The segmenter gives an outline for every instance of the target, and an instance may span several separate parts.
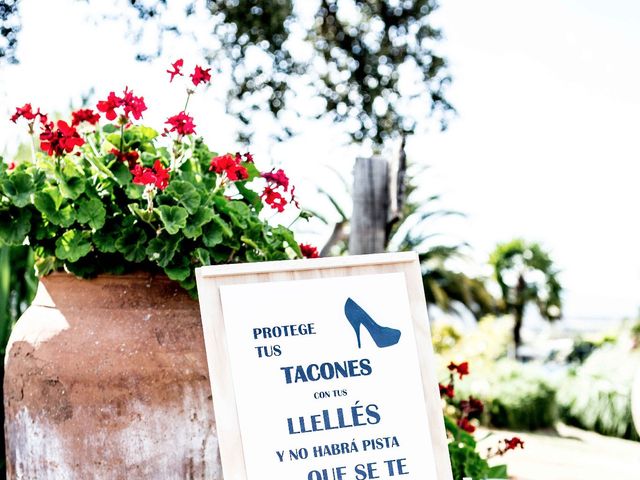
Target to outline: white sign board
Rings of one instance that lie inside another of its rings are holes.
[[[416,286],[414,278],[408,278],[407,272],[417,268],[416,255],[393,255],[256,264],[252,273],[249,266],[233,266],[206,267],[198,271],[199,289],[222,461],[225,479],[348,480],[383,479],[451,479],[445,441],[437,384],[430,365],[424,363],[431,355],[423,293],[420,297],[422,313],[417,320],[410,292]],[[379,264],[379,268],[365,268],[365,259]]]

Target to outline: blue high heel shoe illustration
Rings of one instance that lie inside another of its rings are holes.
[[[358,344],[358,348],[361,348],[360,327],[362,326],[368,331],[376,345],[380,348],[392,346],[398,343],[401,335],[400,330],[379,325],[352,299],[348,298],[345,304],[344,309],[347,319],[355,331]]]

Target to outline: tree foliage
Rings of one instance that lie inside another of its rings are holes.
[[[435,49],[442,33],[431,24],[431,14],[439,7],[435,0],[235,0],[210,0],[206,2],[190,2],[176,14],[177,3],[167,0],[120,0],[119,15],[133,14],[141,21],[130,24],[138,41],[144,32],[158,31],[154,50],[138,52],[138,59],[144,61],[161,55],[164,44],[177,36],[193,36],[207,60],[218,71],[231,72],[232,80],[227,99],[228,112],[241,119],[245,126],[242,136],[246,138],[253,133],[249,127],[256,114],[266,112],[280,120],[281,134],[295,133],[296,115],[323,117],[344,125],[353,140],[378,148],[388,139],[414,131],[419,122],[431,116],[445,126],[452,108],[444,94],[450,79],[445,60]],[[0,57],[13,58],[16,29],[2,33],[10,42],[5,50],[0,50]],[[191,20],[208,18],[208,36],[196,34]],[[18,0],[1,0],[0,11],[14,16]],[[282,120],[285,112],[296,113],[287,121]],[[309,96],[315,96],[312,108]]]
[[[16,61],[15,50],[17,43],[17,36],[20,29],[20,23],[18,15],[18,0],[2,0],[0,3],[0,60],[5,60],[13,64]]]

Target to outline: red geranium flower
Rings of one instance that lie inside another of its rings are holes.
[[[107,100],[97,102],[97,109],[101,112],[105,113],[106,118],[111,121],[115,120],[117,116],[115,109],[123,106],[124,116],[128,118],[131,114],[135,120],[139,120],[142,116],[142,112],[146,110],[147,108],[143,97],[136,96],[126,87],[121,98],[115,95],[113,91],[109,94]]]
[[[16,167],[16,163],[13,161],[11,161],[8,166],[8,170],[10,171],[15,169]]]
[[[165,123],[171,125],[171,132],[175,131],[181,136],[193,134],[195,133],[195,125],[193,122],[193,117],[190,116],[183,111],[176,115],[169,117]]]
[[[440,383],[439,386],[440,393],[441,397],[446,396],[450,398],[453,398],[455,394],[454,389],[454,387],[453,383],[451,383],[447,385],[446,386]]]
[[[216,157],[211,160],[209,171],[213,171],[217,174],[226,174],[227,178],[232,181],[245,180],[249,177],[246,167],[242,166],[238,158],[229,153],[225,155]]]
[[[153,166],[153,169],[138,164],[130,171],[134,176],[133,183],[141,185],[155,185],[158,189],[163,190],[168,186],[170,168],[164,168],[159,160],[156,160]]]
[[[124,91],[123,103],[125,116],[133,115],[134,119],[139,120],[142,116],[142,112],[146,110],[147,108],[143,97],[138,97],[132,94],[134,93],[128,90],[127,86]]]
[[[319,258],[319,253],[317,248],[316,247],[309,244],[299,244],[299,247],[304,258]]]
[[[159,159],[154,162],[153,168],[155,171],[156,177],[156,181],[155,183],[158,189],[163,190],[168,186],[170,175],[169,176],[170,168],[164,168]]]
[[[127,163],[130,170],[132,170],[136,164],[139,157],[138,151],[121,152],[115,148],[109,152],[116,156],[119,161]]]
[[[253,155],[249,152],[247,152],[243,155],[245,160],[245,161],[250,163],[254,163]]]
[[[453,372],[457,372],[459,376],[461,380],[464,376],[469,374],[469,367],[468,362],[464,362],[459,364],[454,364],[456,363],[452,362],[447,367],[453,374]]]
[[[134,184],[145,185],[155,184],[156,177],[152,169],[141,165],[137,163],[131,171],[134,177],[132,181]]]
[[[279,212],[283,212],[287,203],[286,199],[281,194],[270,186],[268,184],[264,189],[261,195],[265,202],[267,204]]]
[[[47,115],[40,112],[40,108],[35,112],[34,112],[30,103],[26,103],[23,107],[16,107],[16,112],[9,118],[12,122],[16,123],[18,119],[22,117],[29,121],[36,119],[39,115],[40,120],[43,124],[47,122]]]
[[[47,123],[43,127],[43,131],[40,135],[41,149],[51,156],[55,155],[59,156],[65,153],[70,153],[76,146],[80,146],[85,143],[74,127],[70,126],[62,120],[58,120],[57,125],[57,129],[54,130],[54,122]]]
[[[197,86],[201,83],[209,83],[211,78],[210,72],[211,68],[207,69],[204,69],[199,66],[196,66],[194,72],[190,76],[194,85]]]
[[[480,414],[484,411],[484,405],[480,400],[470,396],[468,400],[464,400],[460,402],[460,408],[465,416],[472,416]]]
[[[83,122],[87,122],[91,124],[91,125],[95,125],[100,119],[100,115],[92,110],[93,109],[80,109],[72,113],[72,126],[77,126]]]
[[[21,116],[27,120],[32,120],[36,118],[37,113],[32,111],[32,107],[30,103],[26,103],[23,107],[16,107],[16,112],[11,116],[10,120],[15,123]]]
[[[524,447],[524,442],[518,437],[514,437],[510,439],[504,439],[506,451],[511,450],[513,450],[519,447],[523,449]]]
[[[472,425],[467,417],[462,417],[457,421],[457,425],[464,430],[469,433],[473,433],[476,429],[476,427]]]
[[[282,187],[285,192],[288,191],[289,183],[289,178],[282,169],[278,169],[276,172],[274,168],[271,172],[263,173],[262,176],[268,182],[273,184],[279,187]]]
[[[171,83],[176,75],[180,76],[184,76],[183,75],[180,70],[182,67],[184,63],[183,59],[178,59],[177,61],[172,64],[171,65],[173,69],[174,70],[167,70],[167,74],[168,72],[171,76],[170,81]]]
[[[99,101],[97,104],[97,109],[101,112],[105,113],[106,118],[111,121],[115,120],[117,116],[115,109],[123,105],[124,102],[122,98],[116,96],[113,91],[108,94],[107,100]]]

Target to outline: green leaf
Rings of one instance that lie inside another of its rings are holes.
[[[253,162],[242,162],[242,165],[246,168],[248,173],[248,177],[247,181],[250,181],[256,178],[257,178],[261,177],[261,173]],[[237,184],[239,182],[236,182],[236,186]]]
[[[22,208],[29,204],[31,196],[35,192],[34,184],[30,175],[23,172],[17,172],[2,180],[0,186],[3,192],[11,201],[16,207]]]
[[[170,263],[178,249],[181,239],[179,236],[161,234],[163,235],[155,238],[149,242],[149,245],[146,250],[147,256],[161,267],[165,267]]]
[[[205,266],[211,264],[211,257],[209,251],[203,248],[197,248],[195,251],[195,255],[198,260],[200,264]]]
[[[279,225],[273,229],[273,233],[278,236],[284,239],[290,248],[292,248],[298,257],[302,257],[302,253],[300,249],[299,245],[295,239],[293,232],[281,225]]]
[[[126,164],[122,162],[118,161],[113,164],[110,169],[119,185],[124,186],[131,184],[133,176],[130,172]]]
[[[174,263],[170,266],[164,268],[165,272],[170,279],[177,281],[183,281],[187,279],[191,273],[191,270],[188,259],[182,255],[178,261]]]
[[[149,211],[145,209],[140,208],[138,204],[129,204],[128,207],[131,212],[145,222],[150,224],[154,220],[155,216],[154,211]]]
[[[261,211],[263,207],[263,203],[260,197],[260,195],[247,187],[246,186],[246,182],[242,181],[242,182],[236,181],[235,185],[241,195],[254,207],[257,212]]]
[[[206,224],[211,221],[214,215],[210,209],[204,207],[200,207],[196,212],[187,219],[187,224],[183,231],[186,237],[192,239],[196,238],[202,235],[203,231],[202,227]]]
[[[0,244],[13,245],[22,245],[31,228],[31,211],[22,209],[18,210],[13,209],[8,212],[0,212]]]
[[[497,466],[490,467],[487,473],[487,478],[496,479],[509,479],[508,474],[507,465],[495,465]]]
[[[225,221],[218,215],[214,214],[212,221],[214,223],[221,229],[223,235],[227,237],[231,237],[233,236],[233,232],[229,224]],[[211,245],[206,245],[209,246],[213,246]]]
[[[141,125],[137,125],[125,130],[125,135],[138,139],[142,141],[148,142],[152,140],[158,136],[158,132],[152,128]]]
[[[164,205],[157,208],[160,219],[164,226],[167,232],[173,235],[186,226],[188,214],[184,208],[176,206],[168,206]]]
[[[228,262],[231,255],[231,252],[226,248],[218,248],[220,249],[215,249],[210,252],[213,259],[215,263],[226,263]]]
[[[86,183],[84,179],[80,177],[68,177],[60,180],[58,184],[63,197],[68,198],[75,200],[85,191]]]
[[[248,219],[251,215],[251,212],[249,208],[245,203],[240,201],[235,200],[233,201],[228,201],[226,210],[230,217],[233,224],[242,229],[247,228],[248,224]]]
[[[41,192],[37,192],[34,196],[34,206],[40,211],[44,217],[52,223],[64,227],[69,227],[75,220],[75,211],[71,205],[68,205],[63,208],[59,208],[61,204],[56,197],[58,194],[47,191],[43,191]]]
[[[96,230],[101,228],[105,225],[106,210],[102,202],[97,198],[93,197],[79,200],[78,202],[79,206],[76,215],[77,221],[82,224],[88,223],[91,228]]]
[[[112,124],[107,124],[102,127],[103,132],[109,134],[117,131],[118,129],[118,127]]]
[[[186,209],[189,214],[194,214],[200,205],[200,196],[194,186],[190,183],[179,180],[173,180],[165,190],[164,194],[172,197],[178,204]]]
[[[106,253],[113,253],[117,251],[115,243],[121,235],[122,232],[120,226],[114,222],[109,221],[103,228],[93,233],[93,241],[99,251]]]
[[[203,243],[208,247],[214,247],[218,245],[222,242],[223,238],[223,230],[217,222],[211,222],[211,223],[204,225],[202,229],[203,233],[202,232]]]
[[[146,258],[146,248],[147,234],[141,229],[133,226],[124,230],[120,237],[116,240],[115,244],[116,250],[122,253],[127,261],[140,263]]]
[[[56,267],[57,259],[53,256],[36,256],[35,264],[36,274],[39,277],[45,276],[53,271]]]
[[[63,260],[67,260],[71,262],[75,262],[90,252],[92,247],[88,232],[82,232],[75,230],[69,230],[62,235],[56,242],[56,246],[55,253],[57,258]]]

